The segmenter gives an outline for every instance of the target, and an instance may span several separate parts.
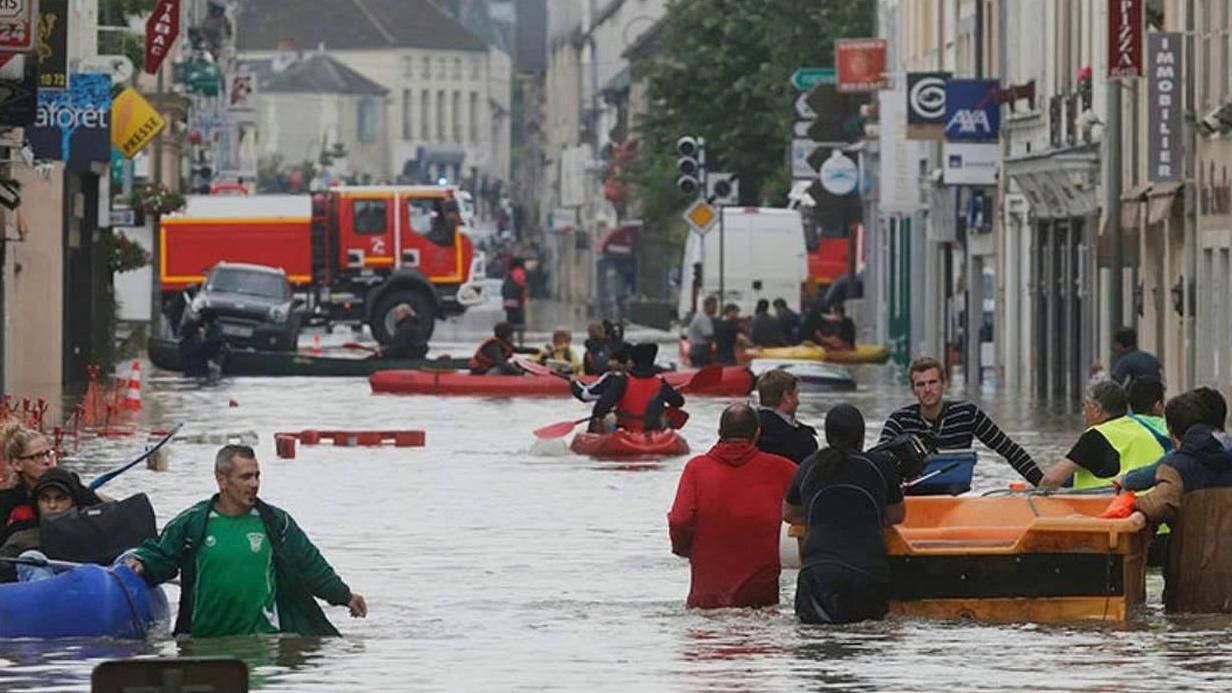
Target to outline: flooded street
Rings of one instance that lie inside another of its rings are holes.
[[[351,587],[368,598],[370,618],[352,621],[340,607],[326,610],[345,637],[323,641],[256,637],[180,644],[166,637],[149,642],[0,642],[0,690],[87,690],[91,668],[101,659],[147,655],[240,656],[250,665],[254,689],[288,691],[513,690],[780,690],[829,687],[856,690],[1227,690],[1232,687],[1232,621],[1225,617],[1164,618],[1160,605],[1161,579],[1151,575],[1149,608],[1128,627],[993,626],[908,620],[839,628],[801,627],[790,610],[795,572],[783,573],[781,607],[773,610],[685,611],[689,565],[670,554],[665,519],[685,457],[650,465],[599,464],[558,450],[532,450],[532,428],[585,414],[584,406],[573,401],[373,396],[364,379],[231,379],[204,389],[157,372],[145,387],[145,417],[153,426],[184,422],[186,432],[258,432],[263,499],[289,510]],[[150,493],[162,525],[182,509],[213,492],[212,459],[217,444],[174,444],[166,473],[134,469],[105,488],[113,496]],[[991,415],[1042,463],[1051,463],[1071,445],[1080,428],[1078,413],[993,397],[984,401]],[[294,461],[275,458],[273,432],[329,428],[423,428],[428,444],[423,449],[300,447]],[[840,400],[852,401],[866,413],[872,438],[889,412],[909,401],[905,387],[882,382],[883,369],[867,369],[860,393],[805,398],[801,417],[820,426],[822,412]],[[693,400],[685,435],[696,452],[714,443],[721,400]],[[981,452],[976,490],[1002,487],[1016,476],[1008,465]],[[132,440],[92,446],[99,457],[115,461],[132,452]],[[111,463],[77,466],[87,480]]]

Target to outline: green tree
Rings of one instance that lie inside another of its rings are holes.
[[[632,174],[644,218],[651,222],[680,208],[688,199],[674,192],[675,141],[684,134],[705,137],[709,170],[738,173],[742,204],[781,203],[790,184],[787,153],[794,116],[791,106],[796,93],[789,83],[790,74],[800,66],[832,66],[835,39],[872,36],[876,4],[870,0],[832,0],[802,3],[795,0],[674,0],[668,11],[659,53],[646,66],[649,112],[638,122],[639,156]]]

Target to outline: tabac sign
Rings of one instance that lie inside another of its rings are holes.
[[[1148,93],[1148,177],[1151,182],[1180,181],[1183,175],[1182,109],[1183,66],[1182,61],[1183,34],[1170,32],[1155,32],[1148,35],[1147,43],[1149,88]]]
[[[1142,75],[1143,33],[1143,0],[1108,0],[1108,76],[1113,78],[1136,77]]]

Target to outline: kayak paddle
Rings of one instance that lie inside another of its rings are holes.
[[[560,438],[569,434],[578,425],[589,421],[593,418],[589,416],[575,421],[563,421],[537,429],[533,433],[537,438],[544,439]],[[681,429],[689,419],[689,415],[687,411],[675,407],[666,409],[665,414],[669,427],[673,429]]]
[[[711,364],[694,373],[691,378],[678,389],[680,393],[693,388],[703,388],[714,387],[722,381],[723,367],[716,364]],[[592,416],[574,421],[563,421],[537,429],[532,433],[538,438],[543,439],[560,438],[566,436],[579,424],[590,421]],[[668,419],[669,426],[673,428],[682,428],[688,419],[688,413],[683,410],[675,408],[668,408],[665,413]]]
[[[70,561],[62,561],[50,559],[33,557],[0,557],[0,562],[21,565],[26,565],[51,568],[59,571],[74,569],[88,564]]]
[[[116,468],[102,474],[88,484],[88,488],[95,490],[139,463],[146,460],[171,440],[184,424],[180,423],[174,426],[164,437],[131,460]]]
[[[689,419],[689,412],[679,408],[671,407],[666,409],[665,413],[665,417],[670,428],[675,429],[682,429]]]
[[[571,433],[576,426],[582,423],[590,421],[592,417],[590,416],[574,421],[563,421],[540,428],[533,431],[534,436],[541,439],[550,439],[563,437]]]
[[[568,376],[564,376],[546,366],[524,358],[513,358],[513,363],[531,375],[543,376],[550,375],[560,375],[568,380]]]
[[[683,392],[687,390],[692,390],[710,388],[717,386],[721,383],[723,375],[723,366],[716,364],[710,364],[695,372],[690,379],[681,386],[678,391]]]

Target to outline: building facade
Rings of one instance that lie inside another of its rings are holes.
[[[259,81],[258,125],[261,136],[259,147],[263,156],[279,155],[289,162],[313,161],[337,142],[347,154],[343,161],[334,160],[334,170],[339,175],[370,182],[386,179],[390,168],[389,157],[388,90],[324,53],[315,53],[288,64],[280,60],[252,61],[245,65]]]
[[[388,162],[384,177],[388,180],[463,183],[474,180],[477,186],[504,184],[508,180],[510,164],[510,117],[512,86],[512,63],[508,53],[492,48],[428,0],[363,0],[321,3],[317,12],[305,13],[300,3],[290,0],[278,0],[243,6],[237,21],[237,46],[242,59],[271,59],[319,49],[388,90],[384,121],[388,124]]]

